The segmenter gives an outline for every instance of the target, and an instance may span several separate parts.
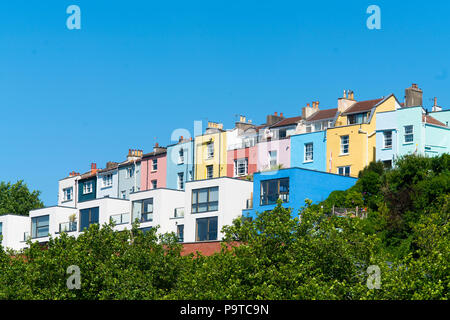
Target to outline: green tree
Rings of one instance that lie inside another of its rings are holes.
[[[14,184],[2,182],[0,184],[0,215],[5,214],[11,213],[19,215],[28,215],[30,210],[41,208],[44,206],[43,202],[39,199],[40,191],[30,191],[25,183],[21,180]]]

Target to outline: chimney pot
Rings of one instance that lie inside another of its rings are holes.
[[[280,113],[280,117],[283,117],[283,113]]]
[[[274,112],[274,115],[277,116],[278,116],[278,112]]]

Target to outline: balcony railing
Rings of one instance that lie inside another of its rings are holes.
[[[113,222],[117,225],[130,223],[130,214],[128,213],[124,213],[122,214],[111,215],[110,219],[111,219],[112,223]]]
[[[59,224],[59,233],[64,232],[72,232],[77,230],[77,223],[75,222],[64,222]]]
[[[282,193],[278,194],[272,194],[262,195],[260,204],[263,205],[267,205],[276,204],[277,200],[280,199],[285,203],[289,202],[289,193]]]

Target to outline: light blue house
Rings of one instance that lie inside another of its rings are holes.
[[[181,138],[179,142],[176,144],[171,145],[167,147],[167,165],[166,188],[173,189],[184,190],[185,184],[188,181],[192,181],[194,176],[194,142],[192,139],[188,140]]]
[[[118,164],[118,198],[123,199],[129,199],[130,193],[140,191],[141,183],[141,161],[143,153],[142,150],[130,150],[126,161]]]
[[[112,162],[108,162],[105,169],[99,170],[97,173],[97,198],[111,197],[112,198],[118,198],[119,191],[118,178],[118,163]]]
[[[319,110],[318,107],[318,102],[313,102],[313,108],[308,106],[302,109],[302,121],[299,122],[297,129],[298,134],[291,136],[291,167],[296,167],[320,171],[327,171],[326,155],[327,149],[327,129],[333,127],[339,114],[338,108]]]
[[[429,156],[436,156],[450,151],[450,128],[440,121],[431,116],[426,114],[426,110],[419,106],[417,107],[406,107],[400,108],[394,111],[382,112],[377,113],[376,117],[376,159],[383,162],[388,166],[392,166],[395,159],[400,156],[412,153]]]
[[[448,110],[434,111],[429,113],[429,115],[446,125],[448,127],[450,124],[450,109],[446,109]]]
[[[291,136],[291,167],[296,167],[320,171],[326,171],[326,130],[322,131],[300,134]]]
[[[332,191],[339,190],[346,190],[351,187],[356,183],[357,179],[355,178],[301,168],[290,168],[267,172],[259,172],[254,174],[252,201],[252,208],[243,210],[243,216],[255,217],[257,212],[261,212],[274,209],[277,199],[282,199],[284,207],[292,208],[294,216],[298,215],[299,211],[305,204],[305,199],[310,199],[313,203],[317,203],[326,199]]]

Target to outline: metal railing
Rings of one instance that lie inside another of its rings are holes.
[[[117,225],[121,224],[125,224],[130,223],[130,214],[128,213],[124,213],[122,214],[111,215],[109,219]]]

